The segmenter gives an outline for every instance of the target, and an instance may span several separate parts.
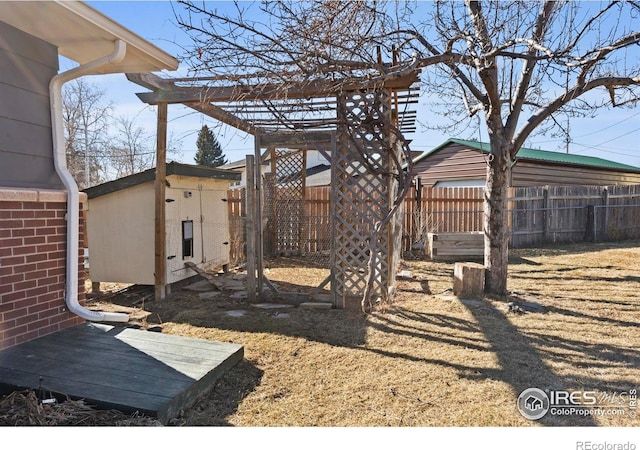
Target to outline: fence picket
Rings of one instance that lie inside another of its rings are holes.
[[[515,248],[533,246],[549,243],[577,242],[594,237],[599,240],[612,240],[640,238],[640,185],[614,186],[545,186],[510,188],[508,224],[511,235],[510,247]],[[405,200],[402,243],[403,251],[410,251],[428,237],[426,233],[449,232],[472,232],[483,231],[483,189],[471,187],[443,188],[422,187],[419,193],[413,187]],[[330,209],[331,186],[307,187],[303,209],[307,225],[300,245],[306,253],[312,254],[321,252],[326,256],[331,244]],[[242,226],[245,215],[243,189],[229,190],[227,197],[232,239],[244,239]],[[232,246],[234,262],[243,260],[243,242]],[[593,230],[588,230],[587,209],[590,205],[594,209]],[[362,197],[362,202],[367,203],[373,200]]]

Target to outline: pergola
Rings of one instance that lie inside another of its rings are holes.
[[[331,163],[331,230],[330,275],[309,295],[313,297],[330,283],[331,302],[335,307],[344,308],[348,297],[362,296],[368,275],[369,250],[367,244],[373,225],[389,212],[397,186],[393,176],[380,176],[380,171],[373,171],[362,155],[362,149],[377,156],[376,167],[393,172],[392,156],[399,159],[400,147],[395,143],[396,138],[382,127],[375,135],[367,132],[354,136],[349,126],[352,120],[365,121],[373,117],[385,117],[403,134],[415,131],[416,113],[410,107],[417,102],[418,90],[411,87],[418,81],[419,71],[411,69],[377,79],[373,78],[331,82],[324,79],[301,83],[244,85],[223,77],[165,79],[152,74],[127,74],[128,79],[150,90],[137,96],[144,102],[158,107],[156,198],[156,274],[163,274],[166,257],[164,253],[164,170],[166,154],[167,104],[181,104],[254,136],[254,155],[247,155],[247,289],[250,302],[263,293],[264,286],[283,296],[264,274],[262,213],[263,207],[261,164],[263,158],[270,157],[276,183],[285,187],[287,198],[294,204],[304,199],[306,150],[318,150]],[[375,291],[377,296],[386,297],[393,289],[400,248],[401,222],[396,220],[391,222],[380,236],[376,258]],[[166,294],[166,281],[156,276],[156,298],[163,298]],[[383,155],[380,144],[384,140],[386,148],[394,148],[398,155]]]

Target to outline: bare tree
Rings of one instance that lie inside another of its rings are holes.
[[[120,116],[115,119],[113,125],[115,134],[111,139],[111,144],[108,150],[108,159],[110,168],[113,172],[113,177],[118,178],[134,174],[154,167],[156,154],[155,143],[155,136],[136,124],[135,118]],[[172,155],[178,155],[181,151],[181,142],[177,140],[171,135],[168,140],[167,147],[167,154]]]
[[[105,93],[84,79],[79,78],[65,85],[63,91],[63,119],[65,134],[67,161],[68,166],[78,185],[82,189],[101,182],[105,180],[105,149],[106,137],[112,105],[105,102]]]
[[[371,1],[265,2],[250,7],[240,3],[217,10],[198,2],[180,1],[185,11],[177,13],[179,23],[193,35],[194,47],[188,56],[196,73],[213,75],[215,80],[250,85],[273,83],[305,85],[323,81],[347,86],[353,79],[388,80],[417,67],[423,68],[424,92],[440,99],[433,112],[448,119],[447,131],[462,125],[485,128],[490,144],[485,191],[485,258],[487,292],[506,295],[508,254],[507,195],[510,171],[519,149],[532,133],[558,131],[558,115],[589,114],[601,109],[635,104],[639,98],[640,72],[640,8],[636,2],[522,1],[505,2],[464,0],[428,3]]]
[[[110,166],[113,168],[115,177],[118,178],[133,174],[153,167],[155,154],[152,136],[145,132],[143,128],[136,126],[135,121],[125,117],[119,117],[115,119],[115,130],[117,134],[113,138],[111,146],[110,144],[109,156]]]

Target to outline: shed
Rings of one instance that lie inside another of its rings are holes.
[[[154,239],[155,168],[86,189],[88,198],[87,225],[90,279],[94,282],[115,282],[154,285],[155,260]],[[193,263],[205,270],[215,270],[229,264],[229,222],[227,200],[227,193],[230,183],[240,179],[240,173],[221,169],[170,162],[166,164],[166,176],[165,202],[166,206],[165,227],[166,280],[168,285],[191,277],[197,274],[184,263]]]
[[[600,158],[526,148],[521,148],[512,169],[510,187],[519,187],[549,185],[611,185],[640,184],[640,168]],[[484,186],[486,175],[486,160],[490,147],[487,143],[452,138],[435,148],[414,159],[414,168],[415,178],[419,179],[423,186],[439,187]]]

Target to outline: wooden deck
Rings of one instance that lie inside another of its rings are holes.
[[[40,385],[48,391],[75,399],[84,399],[87,403],[101,407],[118,409],[128,413],[137,411],[156,418],[164,424],[179,414],[180,410],[191,405],[199,396],[207,392],[224,373],[243,358],[243,347],[236,344],[224,343],[93,323],[85,323],[11,348],[0,351],[0,384],[16,389],[38,389]]]

